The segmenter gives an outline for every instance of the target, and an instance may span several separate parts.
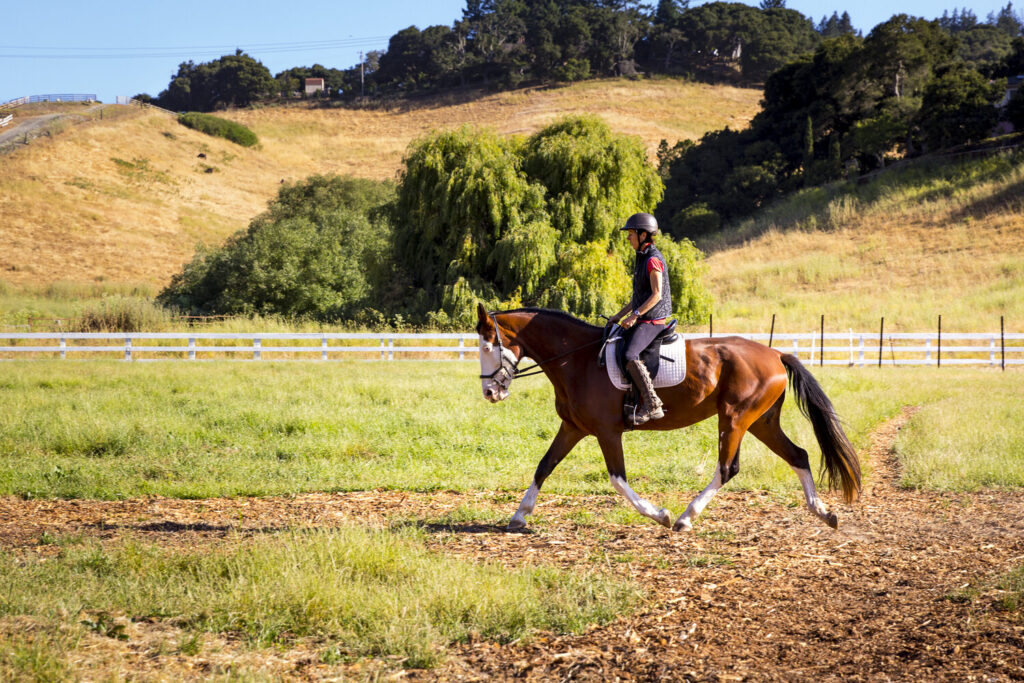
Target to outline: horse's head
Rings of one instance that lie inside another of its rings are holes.
[[[478,304],[478,321],[477,330],[480,340],[480,356],[482,389],[485,398],[493,403],[503,400],[508,397],[510,385],[516,374],[516,368],[522,353],[521,347],[508,337],[502,338],[502,332],[498,329],[495,317],[488,313],[483,304]]]

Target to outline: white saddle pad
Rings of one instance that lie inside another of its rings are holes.
[[[674,343],[668,344],[662,344],[660,353],[661,357],[658,373],[654,381],[655,388],[671,387],[681,383],[686,377],[686,344],[681,334]],[[620,369],[616,360],[617,346],[623,340],[615,339],[608,342],[605,348],[605,362],[609,378],[613,385],[620,390],[626,390],[631,382]]]

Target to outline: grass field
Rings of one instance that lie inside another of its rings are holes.
[[[97,361],[47,361],[5,363],[0,399],[7,408],[0,417],[0,496],[122,498],[154,494],[182,498],[374,489],[523,491],[558,427],[550,385],[541,378],[518,380],[508,401],[493,406],[481,399],[476,363],[415,362],[261,363],[136,363]],[[1024,427],[1014,416],[1022,396],[1018,373],[959,369],[831,369],[815,370],[836,405],[856,446],[864,447],[867,433],[906,405],[924,406],[898,444],[907,485],[965,490],[984,486],[1024,486]],[[626,434],[627,470],[639,490],[686,498],[709,481],[717,458],[714,420],[679,432]],[[544,488],[560,493],[605,493],[610,491],[602,458],[594,440],[586,439],[559,467]],[[729,486],[798,493],[797,481],[788,466],[749,436],[744,444],[742,472]],[[786,430],[813,454],[817,451],[809,423],[792,407],[784,414]]]

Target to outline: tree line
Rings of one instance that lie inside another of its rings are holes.
[[[723,223],[746,216],[784,193],[842,178],[850,171],[863,172],[884,166],[889,160],[918,156],[990,137],[1000,119],[1008,120],[1018,130],[1024,129],[1024,93],[1019,90],[1005,108],[997,106],[1006,94],[1006,77],[1024,73],[1024,38],[1007,36],[1020,33],[1021,25],[1009,9],[996,17],[1006,25],[1008,51],[996,60],[969,61],[958,35],[974,31],[1004,31],[995,24],[975,25],[967,11],[933,22],[900,14],[875,27],[866,37],[847,34],[822,40],[813,52],[802,55],[774,72],[765,82],[762,108],[747,129],[712,131],[698,141],[682,141],[670,147],[664,141],[659,152],[660,171],[666,183],[666,195],[656,214],[673,234],[693,237],[719,230]]]
[[[361,63],[343,69],[316,65],[289,68],[273,76],[263,64],[241,51],[205,63],[183,62],[155,101],[167,109],[205,111],[269,100],[303,91],[304,78],[323,77],[327,91],[321,96],[345,99],[438,91],[463,86],[509,88],[527,84],[571,82],[594,77],[668,74],[715,82],[761,84],[779,68],[817,48],[825,39],[857,35],[847,12],[815,21],[785,6],[784,0],[763,0],[759,8],[736,2],[717,2],[691,7],[688,0],[660,0],[654,6],[635,0],[468,0],[461,17],[450,26],[408,27],[391,36],[386,50],[369,52]],[[967,8],[936,20],[940,31],[957,39],[957,55],[974,68],[1005,58],[1012,51],[1011,40],[1021,34],[1021,23],[1011,4],[982,22]]]

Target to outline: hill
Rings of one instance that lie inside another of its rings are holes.
[[[529,89],[495,94],[411,100],[373,109],[288,107],[233,111],[220,114],[253,128],[262,144],[251,150],[181,127],[170,115],[153,110],[81,124],[0,157],[0,203],[4,219],[0,227],[0,279],[19,286],[38,286],[59,281],[147,284],[151,288],[160,287],[192,256],[196,243],[218,244],[263,210],[283,181],[297,180],[315,173],[339,173],[379,179],[395,177],[408,142],[430,130],[467,124],[490,127],[503,134],[530,133],[570,112],[602,115],[616,131],[641,136],[652,156],[660,140],[693,139],[714,128],[744,126],[757,111],[760,91],[662,80],[639,82],[610,79],[551,89]]]
[[[715,326],[720,329],[768,333],[774,312],[777,332],[809,332],[818,330],[822,313],[829,332],[877,330],[883,315],[887,332],[935,330],[942,314],[944,331],[998,331],[1000,315],[1006,316],[1007,331],[1024,331],[1024,160],[1022,152],[980,158],[964,157],[921,162],[883,172],[867,182],[850,181],[806,190],[766,208],[759,215],[699,245],[708,252],[709,284],[715,298]]]

